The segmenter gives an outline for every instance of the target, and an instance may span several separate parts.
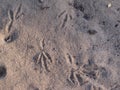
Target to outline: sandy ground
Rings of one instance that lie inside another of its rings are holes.
[[[120,0],[0,0],[0,90],[120,90]]]

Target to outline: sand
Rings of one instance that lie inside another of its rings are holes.
[[[120,90],[120,0],[0,0],[0,90]]]

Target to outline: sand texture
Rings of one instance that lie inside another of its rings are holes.
[[[120,0],[0,0],[0,90],[120,90]]]

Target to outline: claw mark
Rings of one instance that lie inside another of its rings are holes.
[[[44,39],[43,39],[41,47],[42,49],[46,46],[45,45]]]
[[[70,84],[74,86],[76,83],[74,72],[72,69],[69,77],[67,80],[69,83]]]
[[[72,83],[72,85],[80,84],[79,85],[81,86],[88,82],[89,81],[85,81],[83,78],[82,76],[81,78],[81,75],[77,73],[75,73],[77,72],[72,69],[71,72],[69,79],[67,79],[68,81]]]
[[[46,57],[43,56],[44,63],[43,61],[44,64],[44,68],[45,66],[46,71],[50,72],[50,70],[48,68],[47,61]]]
[[[20,11],[21,13],[21,9],[22,5],[21,3],[16,10],[15,13],[14,18],[17,19],[21,16]]]
[[[11,22],[12,20],[13,22],[14,16],[13,11],[11,10],[8,11],[8,16]]]
[[[35,64],[40,65],[40,70],[44,68],[45,68],[46,71],[50,72],[50,70],[48,68],[48,63],[52,63],[52,61],[51,57],[48,53],[44,51],[45,43],[44,42],[44,38],[40,47],[39,43],[38,45],[38,41],[37,43],[40,50],[40,53],[36,55],[34,55],[36,56],[32,58],[35,60]]]
[[[70,66],[76,70],[81,66],[80,54],[79,56],[72,56],[71,54],[67,53],[66,56],[66,61],[68,64]]]
[[[88,82],[89,81],[84,81],[82,77],[78,74],[76,74],[76,77],[78,81],[80,86],[81,86]]]
[[[71,70],[71,73],[70,78],[71,82],[75,84],[75,79],[73,70]]]
[[[72,60],[71,56],[67,53],[68,58],[70,63],[72,64]]]
[[[64,11],[59,14],[58,17],[60,18],[66,11],[65,9]]]
[[[62,27],[63,29],[68,19],[68,14],[66,14],[64,19],[63,22]]]
[[[69,15],[70,20],[74,19],[72,17],[72,15]]]
[[[10,10],[8,12],[9,21],[6,26],[5,29],[5,33],[9,33],[11,29],[13,23],[14,17],[13,12],[14,11]]]
[[[9,21],[6,26],[5,29],[5,33],[9,33],[11,29],[13,22],[14,21]]]
[[[47,52],[44,54],[48,60],[50,60],[51,63],[52,61],[51,57]]]

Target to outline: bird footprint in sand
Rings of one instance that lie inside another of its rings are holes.
[[[52,63],[52,61],[51,56],[44,50],[45,44],[43,39],[41,47],[38,43],[37,41],[38,47],[39,45],[40,52],[36,54],[33,58],[34,61],[37,66],[40,66],[40,71],[44,70],[43,69],[43,67],[46,71],[50,72],[48,64]]]

